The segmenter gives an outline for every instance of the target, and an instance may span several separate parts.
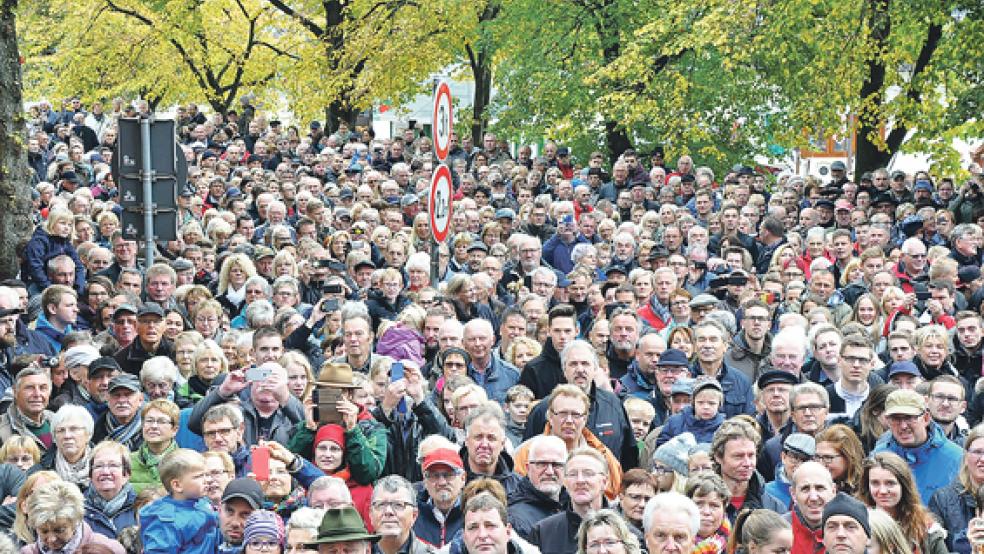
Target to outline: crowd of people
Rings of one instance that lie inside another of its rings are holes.
[[[547,142],[538,154],[485,133],[481,146],[452,134],[448,159],[455,185],[449,240],[434,243],[425,207],[436,160],[431,140],[412,129],[387,139],[361,128],[285,125],[254,110],[206,116],[194,104],[177,108],[177,140],[188,163],[188,183],[178,191],[178,240],[157,245],[152,261],[121,232],[120,192],[111,169],[119,118],[147,114],[147,105],[88,105],[71,98],[58,109],[41,102],[26,114],[36,231],[20,245],[20,276],[0,282],[0,484],[0,552],[57,554],[114,553],[529,554],[810,553],[970,554],[984,545],[984,412],[982,304],[983,173],[974,165],[968,180],[882,169],[856,176],[835,161],[829,179],[770,173],[747,165],[715,170],[684,154],[670,162],[661,150],[620,152],[616,160]],[[437,249],[438,275],[431,279],[431,249]]]

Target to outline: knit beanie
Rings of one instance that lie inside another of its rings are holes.
[[[279,544],[283,544],[285,536],[284,524],[280,516],[271,511],[265,510],[256,510],[249,515],[245,523],[243,538],[243,543],[247,544],[254,539],[263,538],[263,537],[275,540]]]
[[[652,462],[658,462],[669,467],[682,476],[687,476],[689,472],[688,465],[689,455],[692,449],[696,448],[697,444],[693,434],[687,432],[676,436],[657,448],[652,458]]]
[[[868,510],[866,506],[859,501],[843,493],[839,493],[824,507],[822,519],[824,528],[827,521],[831,516],[840,515],[851,517],[857,521],[863,528],[867,536],[871,538],[871,530],[868,515]]]
[[[316,448],[322,441],[329,440],[339,445],[344,450],[345,447],[344,430],[340,425],[334,424],[328,424],[319,428],[315,436],[313,446]]]

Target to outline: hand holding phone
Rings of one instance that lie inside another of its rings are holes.
[[[253,449],[251,454],[252,468],[252,472],[257,481],[265,481],[269,480],[270,471],[269,473],[270,451],[268,446],[258,446]]]
[[[390,374],[390,378],[391,382],[395,382],[405,378],[405,369],[402,362],[394,362],[391,367]],[[404,414],[407,412],[406,402],[405,398],[401,398],[397,406],[397,411]]]

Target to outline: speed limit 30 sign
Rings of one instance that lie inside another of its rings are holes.
[[[433,174],[428,201],[428,211],[431,229],[435,240],[439,242],[445,241],[449,233],[452,216],[452,202],[453,186],[451,172],[447,165],[443,164],[438,165]]]
[[[450,88],[447,82],[441,81],[435,89],[432,125],[432,136],[435,153],[440,161],[444,161],[449,154],[450,150],[451,135],[453,127],[452,98]]]

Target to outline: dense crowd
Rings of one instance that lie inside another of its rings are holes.
[[[453,213],[448,241],[433,243],[425,205],[436,160],[430,139],[411,129],[385,140],[362,128],[283,125],[246,104],[239,113],[207,116],[190,104],[177,110],[178,144],[189,165],[187,185],[178,190],[178,240],[157,245],[152,264],[120,230],[119,192],[111,168],[119,119],[148,113],[147,105],[83,103],[73,98],[56,109],[42,101],[26,116],[36,230],[20,247],[20,278],[0,282],[0,495],[1,552],[62,553],[581,554],[972,553],[984,544],[984,414],[981,247],[984,236],[984,175],[973,165],[970,180],[882,169],[854,177],[837,161],[828,179],[769,173],[747,165],[716,171],[683,154],[671,163],[660,149],[623,152],[614,160],[547,142],[538,155],[486,133],[480,146],[452,134]],[[431,252],[438,248],[438,276],[431,279]]]

